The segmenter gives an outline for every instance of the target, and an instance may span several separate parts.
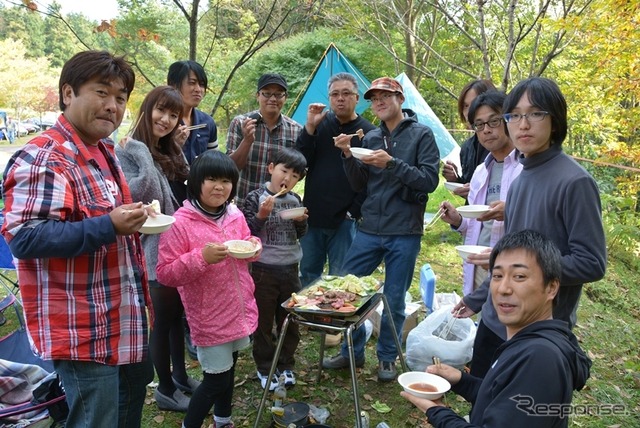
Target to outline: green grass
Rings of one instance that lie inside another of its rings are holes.
[[[586,286],[581,300],[578,324],[574,330],[583,348],[593,360],[591,376],[584,390],[574,395],[574,404],[589,410],[587,416],[571,416],[569,426],[582,428],[617,427],[640,427],[640,356],[637,340],[640,336],[640,292],[638,288],[638,272],[610,255],[607,275],[603,280]],[[298,384],[288,391],[287,402],[300,401],[328,409],[331,415],[326,423],[335,428],[349,428],[355,425],[349,370],[323,371],[321,381],[316,383],[319,343],[319,335],[302,328],[301,342],[296,355]],[[370,414],[372,427],[384,420],[393,428],[429,426],[420,412],[412,405],[399,396],[401,388],[397,383],[381,384],[376,381],[377,361],[375,354],[375,339],[366,344],[367,364],[357,372],[361,406]],[[425,233],[413,283],[410,291],[415,301],[419,301],[419,267],[428,262],[437,275],[436,292],[461,292],[461,269],[460,260],[454,248],[460,241],[460,236],[450,231],[446,223],[441,222]],[[237,427],[253,427],[262,392],[255,374],[255,367],[249,349],[241,353],[237,364],[233,419]],[[143,427],[180,427],[183,414],[158,410],[153,399],[153,387],[149,386],[143,417]],[[435,212],[441,199],[446,198],[458,205],[462,202],[440,186],[432,196],[426,211]],[[626,410],[626,416],[597,416],[595,408],[599,406],[621,404]],[[447,404],[461,414],[469,413],[469,405],[452,393],[446,396]],[[377,401],[387,404],[392,409],[390,413],[380,414],[371,405]],[[202,378],[197,362],[189,361],[188,371],[197,378]],[[16,327],[15,320],[10,319],[0,332],[5,332]],[[269,426],[269,416],[265,415],[259,426],[263,428]],[[325,351],[332,356],[338,348],[330,348]],[[210,417],[204,426],[213,426]]]
[[[575,416],[570,419],[570,427],[623,427],[640,426],[640,421],[636,415],[640,413],[640,355],[637,349],[637,339],[640,335],[640,311],[640,293],[636,285],[638,272],[629,270],[626,264],[610,258],[607,277],[597,283],[587,285],[581,301],[578,324],[574,330],[582,345],[593,361],[592,375],[585,389],[574,395],[574,404],[591,408],[591,415]],[[335,428],[349,428],[355,425],[349,370],[331,371],[323,370],[320,382],[316,382],[319,346],[319,335],[302,328],[302,339],[297,352],[297,375],[299,383],[288,392],[287,402],[300,401],[328,409],[331,415],[326,423]],[[366,344],[367,362],[364,368],[358,370],[358,383],[361,396],[361,405],[370,415],[372,427],[385,420],[392,428],[429,426],[422,414],[399,395],[401,388],[397,383],[383,384],[377,382],[377,360],[375,356],[375,339]],[[457,233],[451,232],[445,223],[439,222],[436,226],[425,233],[413,283],[410,291],[416,302],[420,300],[418,267],[429,262],[437,276],[436,292],[456,292],[460,294],[462,274],[460,260],[454,248],[461,240]],[[253,426],[262,392],[255,374],[255,366],[248,350],[241,354],[237,367],[233,420],[237,426]],[[182,415],[157,410],[150,390],[144,414],[144,425],[148,427],[179,427]],[[593,407],[601,404],[623,404],[628,414],[621,416],[596,416]],[[461,199],[451,195],[441,185],[432,196],[426,211],[435,212],[441,200],[446,197],[455,204],[461,204]],[[455,394],[449,393],[446,398],[449,405],[460,414],[468,414],[470,406]],[[377,400],[393,408],[389,414],[379,414],[372,406]],[[264,415],[259,427],[269,427],[269,415]],[[196,376],[200,376],[196,364],[188,370]],[[336,352],[337,348],[325,350],[330,356]],[[209,418],[205,424],[213,424]]]

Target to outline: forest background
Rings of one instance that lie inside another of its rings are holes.
[[[47,8],[33,0],[2,0],[0,7],[0,105],[11,117],[24,118],[58,110],[57,81],[61,67],[76,51],[102,48],[126,56],[136,69],[137,82],[128,107],[133,113],[151,87],[165,83],[167,66],[177,59],[193,59],[204,65],[209,77],[208,93],[200,107],[213,115],[221,130],[221,143],[231,118],[256,107],[255,82],[263,72],[281,72],[287,79],[291,90],[284,111],[290,111],[326,48],[332,42],[371,80],[384,75],[394,76],[404,71],[455,138],[462,142],[467,135],[457,117],[456,100],[460,90],[471,79],[488,78],[506,92],[521,79],[536,75],[552,78],[558,83],[568,100],[570,133],[563,147],[594,175],[602,192],[610,249],[621,248],[618,253],[636,268],[640,267],[639,255],[640,129],[640,3],[623,0],[541,0],[533,2],[513,0],[492,1],[484,0],[307,0],[303,1],[261,0],[118,0],[119,15],[111,21],[94,22],[80,14],[61,15],[61,6],[54,1]]]
[[[129,103],[128,121],[150,88],[165,83],[168,66],[176,60],[193,59],[203,64],[210,80],[207,95],[200,107],[214,117],[219,127],[219,139],[223,147],[228,124],[235,115],[256,108],[255,83],[263,72],[279,72],[287,77],[290,92],[284,111],[293,111],[294,103],[328,45],[332,42],[371,80],[405,72],[446,127],[460,143],[468,136],[457,116],[456,100],[461,89],[470,79],[487,78],[507,92],[520,80],[534,75],[555,79],[566,96],[569,108],[569,133],[563,147],[595,177],[600,188],[612,276],[601,286],[593,288],[588,297],[608,307],[623,309],[636,323],[640,316],[636,285],[640,266],[640,143],[640,2],[623,0],[339,0],[118,0],[119,14],[114,20],[95,22],[80,14],[62,15],[60,5],[53,1],[48,8],[33,0],[0,0],[0,109],[15,118],[39,117],[58,110],[58,76],[63,63],[79,50],[104,49],[125,56],[136,69],[136,86]],[[622,377],[630,380],[634,396],[640,385],[640,356],[636,350],[623,360]],[[629,270],[631,282],[615,277],[617,265]]]

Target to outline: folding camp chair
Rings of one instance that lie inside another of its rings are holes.
[[[22,303],[17,296],[19,292],[18,282],[12,278],[11,271],[15,272],[13,257],[3,237],[0,237],[0,281],[9,294],[0,301],[0,313],[5,321],[9,318],[17,320],[18,328],[0,339],[0,428],[9,427],[51,427],[64,421],[68,412],[65,396],[51,361],[42,360],[33,351],[21,311]],[[12,306],[16,317],[9,313],[5,314],[5,310],[9,311]],[[0,215],[0,225],[3,219]]]
[[[9,427],[50,427],[63,422],[68,412],[65,396],[51,361],[41,360],[32,350],[31,345],[20,309],[17,304],[16,297],[10,294],[0,302],[0,312],[13,306],[18,324],[18,329],[0,339],[0,428]]]

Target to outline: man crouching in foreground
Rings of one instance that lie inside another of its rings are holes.
[[[427,371],[445,378],[452,384],[452,390],[473,403],[469,424],[441,402],[416,397],[405,392],[400,394],[426,413],[430,424],[436,427],[506,426],[547,427],[567,427],[573,390],[581,390],[589,376],[591,362],[581,349],[566,322],[552,319],[552,310],[560,284],[561,266],[561,254],[553,242],[538,232],[526,230],[504,236],[495,246],[490,257],[490,292],[500,321],[507,327],[507,341],[496,350],[490,370],[484,379],[477,378],[446,365],[428,367]]]

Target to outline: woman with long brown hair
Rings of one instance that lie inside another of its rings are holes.
[[[159,86],[150,91],[143,101],[130,137],[123,138],[115,150],[129,185],[133,199],[147,203],[158,200],[162,214],[172,215],[186,198],[186,180],[189,168],[181,148],[174,140],[183,106],[182,98],[179,91],[169,86]],[[154,324],[150,336],[150,348],[151,356],[159,381],[154,395],[159,409],[174,411],[186,411],[190,400],[183,392],[191,392],[200,384],[186,374],[183,320],[184,309],[177,288],[165,287],[156,280],[159,235],[142,235],[141,239],[145,255],[155,316]]]

